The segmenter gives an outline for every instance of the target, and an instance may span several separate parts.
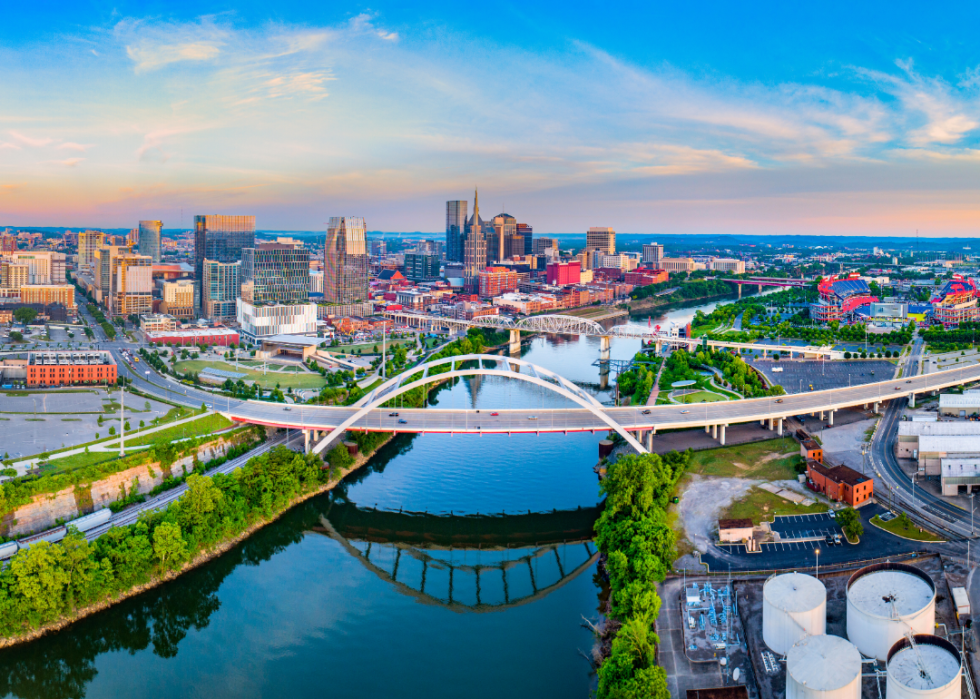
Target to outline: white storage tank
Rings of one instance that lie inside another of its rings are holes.
[[[962,692],[962,667],[960,655],[956,647],[947,640],[931,635],[914,635],[914,649],[906,637],[895,644],[889,654],[887,664],[887,686],[886,699],[960,699]]]
[[[843,638],[829,635],[819,635],[806,637],[790,648],[786,655],[786,699],[861,699],[861,655],[855,646]]]
[[[826,588],[820,581],[811,576],[795,572],[771,577],[765,584],[763,590],[763,640],[770,649],[781,655],[785,655],[791,647],[807,635],[821,635],[825,634],[826,614]]]
[[[927,634],[934,630],[935,618],[935,585],[928,575],[915,567],[898,563],[880,563],[862,568],[852,575],[847,584],[847,636],[863,655],[885,661],[891,648],[908,633]]]

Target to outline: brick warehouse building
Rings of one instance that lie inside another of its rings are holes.
[[[807,470],[808,484],[814,491],[823,493],[832,500],[841,501],[853,507],[858,507],[870,501],[873,496],[873,480],[849,467],[842,465],[834,467],[830,467],[811,459],[807,461]]]
[[[102,351],[92,351],[88,352],[47,352],[29,353],[27,368],[27,386],[56,386],[92,383],[115,383],[117,378],[117,366],[110,353]]]

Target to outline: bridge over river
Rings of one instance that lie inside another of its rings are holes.
[[[640,453],[648,452],[656,430],[703,427],[724,445],[727,425],[759,421],[781,434],[785,418],[801,414],[818,414],[832,425],[835,410],[859,406],[873,408],[877,413],[882,403],[907,396],[914,406],[915,395],[980,380],[980,364],[918,376],[870,383],[852,387],[800,393],[783,396],[689,405],[606,407],[581,388],[557,374],[517,358],[474,354],[429,361],[388,380],[352,406],[286,406],[262,401],[230,402],[222,413],[236,421],[304,431],[307,449],[319,454],[347,430],[474,435],[489,433],[527,433],[611,430],[619,434]],[[399,397],[412,390],[435,383],[473,376],[493,376],[529,383],[567,399],[570,407],[545,409],[502,405],[499,409],[399,408]]]

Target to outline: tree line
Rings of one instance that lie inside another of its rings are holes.
[[[605,558],[604,567],[610,583],[609,614],[620,626],[612,642],[610,655],[599,668],[597,698],[602,699],[669,699],[665,669],[656,664],[656,649],[659,639],[653,628],[662,604],[655,586],[664,580],[674,561],[676,536],[667,519],[667,509],[670,497],[679,479],[689,464],[694,452],[689,450],[682,453],[625,455],[608,465],[606,476],[601,482],[600,491],[606,497],[602,512],[595,526],[597,546]]]

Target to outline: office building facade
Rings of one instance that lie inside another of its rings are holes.
[[[203,266],[203,276],[200,282],[202,301],[201,311],[205,317],[211,320],[235,320],[237,311],[236,302],[241,294],[241,262],[225,263],[205,259]]]
[[[310,276],[309,251],[301,244],[287,244],[277,242],[257,244],[254,248],[244,248],[241,266],[241,297],[251,304],[275,303],[306,303],[309,299]]]
[[[479,214],[478,189],[475,193],[474,213],[466,223],[464,245],[464,278],[469,282],[474,282],[481,271],[487,267],[487,245],[483,221]]]
[[[74,286],[70,284],[61,284],[57,285],[29,285],[20,287],[20,299],[22,303],[47,305],[52,304],[60,304],[69,309],[75,309]]]
[[[137,234],[137,243],[140,254],[150,256],[153,263],[158,264],[161,262],[161,239],[163,222],[158,220],[140,220]]]
[[[194,307],[195,284],[194,280],[184,280],[162,282],[160,312],[181,319],[191,319],[195,316]]]
[[[433,254],[411,253],[406,253],[404,257],[404,266],[406,278],[413,281],[431,281],[439,278],[440,274],[440,264],[439,257]]]
[[[106,246],[97,250],[95,264],[96,272],[95,281],[97,298],[105,307],[108,313],[113,316],[142,315],[152,312],[152,260],[148,257],[131,252],[127,246]]]
[[[464,262],[464,245],[466,233],[468,201],[464,200],[446,201],[446,236],[445,249],[447,262]]]
[[[302,335],[316,334],[317,306],[311,303],[299,304],[274,304],[254,305],[240,298],[236,300],[237,318],[243,336],[253,343],[263,338],[281,334]]]
[[[651,264],[656,268],[660,268],[661,261],[664,259],[664,246],[656,243],[642,245],[642,262],[645,264]]]
[[[488,241],[488,247],[487,262],[501,262],[508,258],[508,244],[517,233],[517,222],[515,218],[504,212],[492,218],[490,223],[492,234]],[[520,249],[523,255],[523,242]]]
[[[365,220],[360,217],[332,217],[329,222],[324,249],[324,300],[331,303],[352,303],[366,300],[369,295],[369,279],[370,259],[367,253],[365,233]]]
[[[195,278],[199,281],[203,280],[204,260],[226,263],[233,263],[242,260],[242,250],[255,246],[255,217],[251,215],[197,215],[195,219]],[[200,284],[200,295],[196,306],[203,309],[203,284]]]
[[[534,247],[533,232],[533,228],[531,225],[524,223],[517,223],[517,235],[521,236],[524,246],[523,255],[530,255],[535,254]]]
[[[615,254],[616,233],[612,228],[604,227],[590,227],[587,233],[586,248],[593,250],[598,250],[604,254],[611,255]]]

